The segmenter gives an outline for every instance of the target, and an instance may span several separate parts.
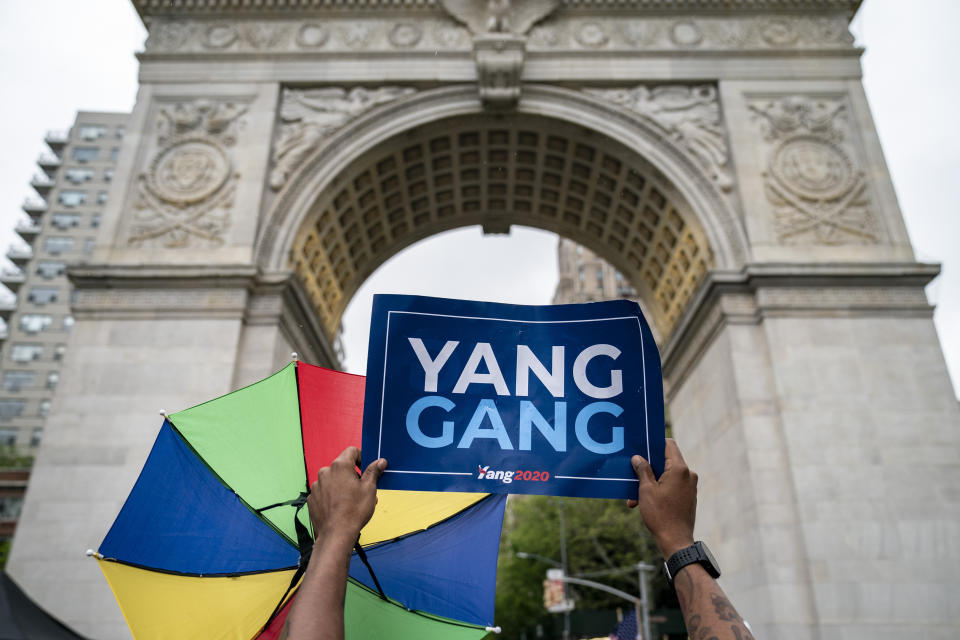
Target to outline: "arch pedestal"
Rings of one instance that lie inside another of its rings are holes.
[[[396,15],[370,1],[361,9],[285,9],[233,8],[214,18],[190,4],[137,2],[152,30],[142,61],[141,84],[92,263],[73,269],[75,326],[8,565],[9,574],[50,612],[86,636],[113,640],[130,636],[105,581],[83,551],[97,546],[130,490],[160,424],[155,410],[184,408],[263,377],[286,363],[292,350],[309,362],[336,367],[339,315],[362,280],[393,253],[435,232],[467,224],[539,226],[584,243],[628,275],[660,328],[667,394],[675,435],[702,482],[697,535],[712,546],[724,571],[721,583],[760,637],[812,640],[957,636],[960,617],[947,599],[960,585],[960,503],[950,488],[960,484],[960,418],[923,290],[938,268],[915,262],[858,78],[858,53],[845,33],[854,3],[824,0],[815,11],[801,0],[717,13],[698,0],[650,16],[644,3],[577,3],[527,27],[520,99],[513,111],[489,113],[478,98],[471,36],[438,6],[411,0],[409,18],[396,30]],[[209,180],[176,173],[201,163]]]

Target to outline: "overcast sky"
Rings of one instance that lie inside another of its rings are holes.
[[[942,263],[942,274],[927,290],[937,309],[935,321],[960,395],[960,126],[956,113],[960,104],[960,43],[955,34],[960,21],[960,2],[953,0],[866,0],[852,26],[859,44],[868,49],[863,58],[864,83],[907,225],[919,260]],[[135,102],[137,63],[132,53],[141,49],[146,34],[129,0],[1,0],[0,5],[0,83],[7,96],[0,107],[0,141],[0,245],[19,241],[9,230],[21,215],[20,203],[31,191],[28,186],[46,129],[68,129],[77,110],[129,111]],[[556,235],[526,228],[515,228],[510,237],[482,237],[478,229],[464,229],[427,239],[393,258],[368,279],[349,307],[344,321],[348,371],[364,373],[370,299],[374,292],[401,292],[536,304],[549,302],[556,282]]]

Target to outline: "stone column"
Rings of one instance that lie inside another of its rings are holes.
[[[960,618],[947,600],[960,574],[960,547],[952,543],[960,533],[960,500],[951,488],[960,483],[960,417],[922,286],[938,272],[929,265],[892,264],[852,266],[753,266],[738,274],[716,274],[664,354],[674,431],[702,482],[697,536],[714,544],[724,572],[721,582],[760,637],[819,638],[953,637],[960,626]]]
[[[309,361],[335,366],[335,356],[306,307],[300,287],[282,274],[263,276],[246,266],[115,267],[89,266],[72,271],[75,288],[73,307],[76,319],[45,441],[36,461],[8,570],[30,595],[39,600],[50,613],[84,635],[104,640],[128,638],[130,634],[95,560],[84,556],[85,549],[98,547],[138,475],[162,421],[158,410],[176,411],[229,392],[281,368],[289,359],[291,349],[299,349]]]

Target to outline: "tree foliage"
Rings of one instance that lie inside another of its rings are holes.
[[[560,561],[560,524],[562,516],[566,538],[568,572],[571,576],[635,566],[641,560],[655,565],[660,560],[655,545],[636,511],[627,509],[622,501],[513,495],[509,501],[502,535],[499,559],[496,610],[497,624],[503,627],[503,640],[519,640],[523,631],[545,622],[553,615],[545,611],[542,600],[542,584],[549,564],[543,561],[520,558],[515,553],[522,552]],[[570,585],[570,592],[579,610],[626,608],[630,606],[626,601],[594,589]],[[634,594],[639,592],[637,572],[631,569],[626,572],[588,578]],[[652,598],[657,602],[657,595],[665,586],[658,572],[652,584]]]

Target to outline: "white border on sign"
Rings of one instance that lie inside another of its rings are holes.
[[[635,316],[570,320],[527,320],[500,318],[479,317],[421,312],[391,310],[387,312],[386,335],[384,351],[383,378],[382,382],[377,459],[381,457],[387,363],[390,336],[389,332],[390,320],[393,313],[402,314],[473,320],[480,320],[534,324],[583,323],[622,320],[636,320],[640,332],[641,362],[643,384],[645,431],[648,457],[650,449],[647,384],[646,378],[645,355],[645,347],[640,319]],[[387,468],[383,473],[400,473],[411,474],[472,476],[473,472],[451,472],[400,470]],[[591,480],[596,481],[616,481],[639,482],[636,478],[629,479],[623,478],[597,478],[556,475],[557,479]]]

